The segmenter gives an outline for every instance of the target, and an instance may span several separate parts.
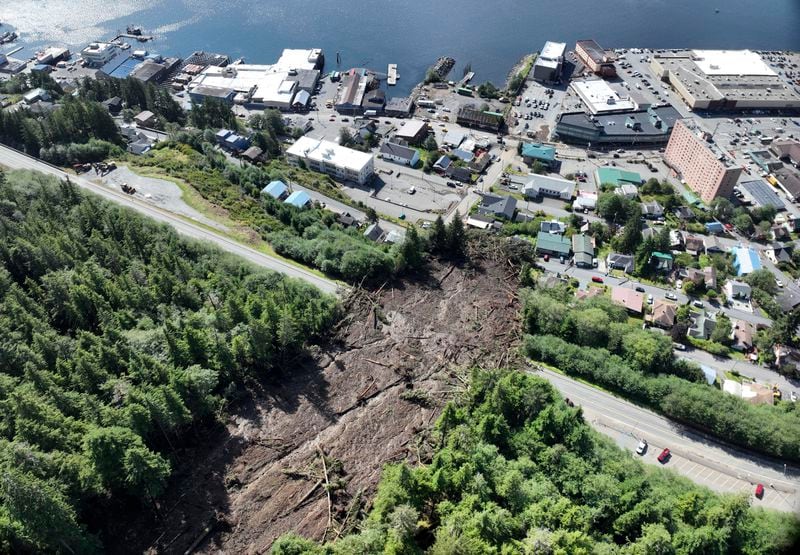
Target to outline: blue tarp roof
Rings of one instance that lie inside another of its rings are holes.
[[[708,231],[719,232],[723,231],[723,227],[722,223],[718,222],[709,222],[705,224],[705,226]]]
[[[265,193],[277,199],[284,195],[288,189],[287,185],[280,181],[271,181],[262,191],[262,193]]]
[[[101,69],[102,72],[111,77],[122,79],[127,78],[141,61],[132,57],[127,53],[123,52],[105,64]]]
[[[293,205],[299,208],[303,207],[311,201],[310,195],[304,191],[294,191],[285,201],[285,203]]]

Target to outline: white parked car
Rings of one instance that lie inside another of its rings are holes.
[[[636,449],[636,453],[639,455],[643,455],[645,452],[648,446],[647,442],[645,439],[641,439]]]
[[[779,279],[776,279],[775,282],[776,286],[780,288],[784,287],[784,283]]]

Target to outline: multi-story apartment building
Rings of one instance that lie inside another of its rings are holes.
[[[710,135],[702,130],[691,120],[679,120],[674,127],[665,151],[665,163],[681,175],[682,180],[707,204],[717,197],[730,197],[741,172],[741,167],[734,165],[720,149],[710,141]]]

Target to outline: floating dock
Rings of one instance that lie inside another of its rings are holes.
[[[470,71],[460,80],[457,86],[458,88],[466,86],[473,78],[474,78],[475,74],[474,72]]]
[[[388,72],[387,83],[390,87],[396,85],[398,78],[399,80],[399,76],[397,73],[397,64],[388,64]]]

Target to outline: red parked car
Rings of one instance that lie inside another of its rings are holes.
[[[755,492],[755,496],[760,499],[763,498],[764,492],[764,487],[761,483],[757,484]]]
[[[593,282],[598,283],[603,283],[603,279],[602,278],[597,276],[594,276],[591,278]]]
[[[665,464],[669,459],[671,455],[670,450],[666,447],[657,458],[658,462],[662,464]]]

